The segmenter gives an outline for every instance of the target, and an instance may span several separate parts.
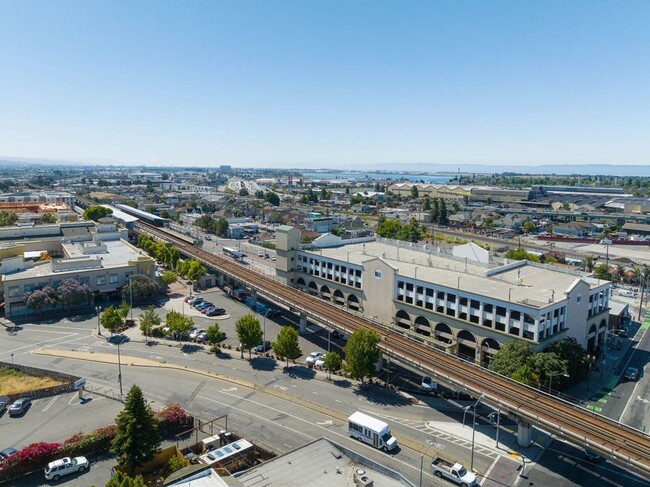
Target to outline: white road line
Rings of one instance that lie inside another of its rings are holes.
[[[73,401],[78,397],[79,393],[78,391],[77,393],[73,395],[71,399],[69,400],[68,405],[73,405]]]
[[[61,395],[56,395],[45,407],[42,411],[42,412],[46,412],[54,403],[60,396]]]
[[[20,347],[4,352],[0,352],[0,354],[8,354],[21,350],[28,348],[34,348],[39,347],[39,346],[56,340],[60,340],[62,338],[66,338],[64,337],[59,337],[43,341],[28,345]],[[70,336],[74,336],[78,334],[75,334],[68,333],[65,335]]]
[[[627,411],[631,401],[635,397],[636,393],[636,389],[640,382],[638,377],[632,392],[621,414],[618,419],[620,422],[623,417]],[[623,369],[627,369],[627,368],[634,355],[639,349],[635,349],[628,360]],[[642,335],[638,342],[638,344],[642,342],[649,328],[645,328]],[[645,374],[641,374],[642,378]],[[645,365],[642,369],[645,370]]]
[[[498,461],[500,457],[498,456],[497,456],[492,463],[488,469],[485,473],[483,477],[485,479],[487,479]]]

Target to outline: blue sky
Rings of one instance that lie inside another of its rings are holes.
[[[399,163],[502,164],[650,164],[650,1],[408,1],[132,1],[0,1],[0,155],[138,164],[279,167],[366,167],[374,164]]]

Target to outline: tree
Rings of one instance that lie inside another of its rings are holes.
[[[274,206],[279,206],[280,204],[280,199],[278,195],[274,192],[267,192],[264,196],[265,201],[269,203]]]
[[[438,223],[441,225],[448,225],[449,221],[448,220],[448,213],[445,199],[441,199],[440,202],[438,219]]]
[[[200,280],[201,277],[205,275],[207,271],[204,265],[197,259],[193,259],[189,261],[187,273],[187,277],[192,281],[196,283]]]
[[[140,330],[142,331],[143,335],[147,337],[151,335],[152,329],[160,326],[161,322],[161,318],[157,314],[154,307],[152,306],[146,308],[144,312],[140,317]]]
[[[239,192],[239,196],[244,197],[249,196],[249,191],[245,188],[242,187]]]
[[[424,200],[422,210],[425,211],[430,211],[432,208],[432,206],[430,198],[428,196],[424,198]]]
[[[388,238],[392,239],[396,238],[398,233],[402,228],[402,224],[399,220],[395,219],[383,219],[379,224],[377,230],[378,235],[384,238]]]
[[[527,364],[523,364],[513,373],[511,378],[516,381],[536,388],[539,384],[539,374],[535,373],[531,366]]]
[[[156,214],[157,212],[157,207],[154,205],[148,205],[144,208],[147,213]]]
[[[597,279],[607,280],[611,280],[612,278],[611,274],[610,274],[608,265],[605,263],[603,263],[596,266],[595,266],[593,275]]]
[[[518,248],[509,250],[506,254],[506,258],[513,260],[527,260],[533,262],[540,262],[540,258],[535,255],[531,254],[524,249],[520,247]]]
[[[108,330],[112,334],[119,328],[124,324],[124,319],[122,315],[118,309],[117,309],[112,305],[103,310],[100,316],[100,322],[103,327]]]
[[[152,459],[160,444],[157,421],[151,409],[146,403],[141,390],[137,385],[133,385],[127,394],[124,408],[118,415],[116,421],[117,428],[115,436],[111,444],[111,453],[115,454],[119,465],[132,475],[137,467],[141,466]]]
[[[177,274],[172,271],[168,270],[163,272],[160,278],[163,283],[167,286],[168,286],[176,282],[177,282],[178,278]]]
[[[508,342],[502,345],[500,349],[495,355],[490,364],[490,369],[497,373],[510,377],[523,365],[529,364],[534,353],[532,347],[526,342]]]
[[[375,372],[375,368],[377,363],[381,357],[381,352],[378,346],[382,336],[377,332],[369,329],[361,328],[352,334],[344,348],[346,360],[344,368],[349,375],[354,379],[360,380],[363,384],[365,376],[372,376]]]
[[[49,212],[51,213],[45,213],[41,214],[41,223],[46,224],[52,224],[57,222],[57,214],[53,212]]]
[[[161,292],[162,287],[158,281],[142,274],[136,274],[131,276],[128,284],[122,287],[122,299],[126,301],[131,299],[131,287],[132,289],[132,298],[134,302],[145,300],[157,295]]]
[[[18,218],[18,217],[15,213],[6,211],[2,210],[4,211],[0,211],[0,226],[8,226],[12,225],[17,222]]]
[[[539,377],[539,383],[541,387],[545,387],[549,386],[550,381],[554,379],[554,383],[558,385],[563,377],[567,372],[567,365],[566,361],[560,359],[557,354],[550,352],[543,352],[541,353],[535,353],[532,357],[530,363],[532,369]]]
[[[131,310],[130,304],[125,301],[123,301],[119,306],[117,309],[122,319],[125,320],[129,314]]]
[[[264,194],[263,190],[258,190],[256,191],[255,192],[255,198],[260,200],[264,199]]]
[[[251,353],[252,348],[260,344],[263,339],[263,332],[259,320],[253,315],[249,313],[241,317],[236,321],[235,326],[236,332],[240,343],[241,351],[241,358],[243,358],[243,350],[249,350],[249,359],[251,359],[252,351]]]
[[[134,478],[120,471],[116,471],[114,476],[109,480],[105,487],[146,487],[146,483],[141,475],[138,475]]]
[[[166,323],[172,332],[174,337],[178,337],[179,341],[182,341],[183,336],[187,335],[194,325],[193,318],[185,316],[178,312],[173,310],[168,312],[166,316]]]
[[[402,226],[397,232],[396,237],[399,240],[414,242],[421,240],[422,236],[422,230],[420,226],[415,219],[416,218],[411,218],[408,224]]]
[[[216,222],[214,228],[214,233],[215,233],[219,236],[223,237],[227,235],[228,230],[229,226],[228,221],[224,218],[219,218]]]
[[[416,185],[412,185],[410,192],[411,198],[415,199],[419,197],[419,193],[418,189]]]
[[[589,368],[588,355],[587,351],[579,344],[575,338],[565,338],[565,339],[555,342],[545,349],[545,352],[549,352],[553,353],[562,361],[566,364],[566,373],[569,375],[572,382],[577,382],[588,373]]]
[[[340,355],[336,352],[332,351],[333,352],[328,352],[325,356],[323,367],[328,373],[328,379],[331,378],[331,373],[340,370],[342,364],[342,360]]]
[[[438,197],[434,197],[432,203],[432,207],[430,217],[430,221],[433,223],[438,223],[439,219],[440,211],[440,206],[439,199]]]
[[[533,232],[536,231],[536,226],[533,221],[528,220],[524,222],[522,227],[524,232],[528,234]]]
[[[46,286],[42,289],[33,291],[33,292],[25,295],[25,300],[27,308],[33,309],[37,312],[40,320],[42,307],[50,307],[55,305],[58,302],[55,290],[49,286]]]
[[[69,310],[72,305],[79,304],[87,300],[90,295],[91,295],[92,291],[89,285],[80,283],[79,281],[73,278],[71,278],[62,280],[57,290],[58,299],[63,303],[65,308]]]
[[[299,346],[298,333],[292,326],[283,326],[278,334],[276,341],[272,343],[272,347],[276,354],[280,360],[286,360],[286,367],[289,367],[289,360],[294,360],[298,358],[303,354]]]
[[[99,205],[91,205],[83,212],[82,217],[86,220],[91,220],[96,222],[105,217],[112,214],[112,209]]]
[[[206,333],[206,338],[207,342],[211,345],[213,351],[216,351],[216,344],[220,342],[223,338],[223,335],[218,324],[215,323],[207,328]]]

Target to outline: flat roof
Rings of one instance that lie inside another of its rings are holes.
[[[389,487],[412,487],[412,484],[395,472],[324,438],[321,438],[281,456],[252,468],[236,476],[244,487],[276,486],[281,487],[348,487],[355,486],[355,472],[360,469],[365,470],[365,476],[374,481],[374,486]]]
[[[132,207],[128,205],[119,204],[114,205],[119,209],[120,209],[131,214],[150,219],[163,221],[167,221],[167,219],[161,217],[145,211]]]
[[[431,252],[426,252],[410,247],[408,243],[399,247],[378,241],[371,241],[364,244],[351,244],[339,247],[305,251],[322,257],[358,265],[362,265],[372,259],[381,258],[397,270],[399,275],[451,289],[459,289],[466,292],[506,301],[510,298],[510,302],[539,307],[565,299],[564,293],[576,280],[581,278],[593,288],[607,284],[609,281],[599,281],[575,270],[550,269],[540,265],[527,264],[510,270],[505,266],[501,272],[495,271],[500,265],[484,265],[456,258],[451,258],[434,250],[431,245]],[[486,276],[486,271],[491,269],[495,275]]]
[[[138,221],[138,217],[132,215],[125,212],[114,206],[106,204],[100,206],[102,206],[111,209],[113,213],[111,216],[122,221],[126,223],[130,223]]]

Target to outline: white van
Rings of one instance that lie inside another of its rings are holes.
[[[369,444],[378,449],[386,451],[391,451],[397,447],[397,441],[392,435],[388,424],[380,420],[367,415],[361,412],[357,411],[348,418],[348,434],[352,437]]]
[[[628,290],[622,289],[618,291],[618,295],[620,296],[627,297],[632,297],[632,298],[637,296],[635,292]]]

